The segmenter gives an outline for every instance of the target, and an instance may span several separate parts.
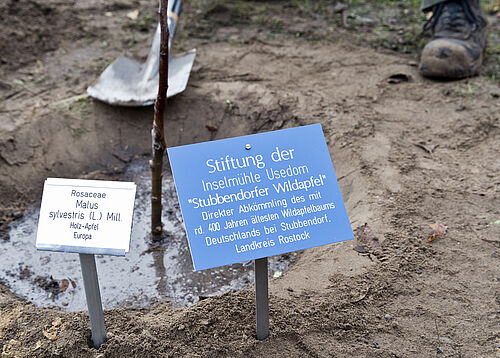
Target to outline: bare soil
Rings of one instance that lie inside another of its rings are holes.
[[[186,3],[175,45],[177,52],[196,47],[198,54],[187,91],[169,101],[166,117],[167,143],[172,146],[321,122],[357,240],[306,250],[283,277],[270,281],[270,337],[261,343],[254,336],[254,301],[252,288],[208,298],[188,308],[172,308],[168,302],[157,303],[150,309],[114,309],[104,312],[109,340],[98,351],[91,347],[87,312],[71,313],[52,308],[40,308],[14,295],[0,283],[0,357],[156,357],[160,356],[263,357],[498,357],[500,350],[500,160],[499,86],[498,77],[498,14],[490,14],[490,50],[482,75],[461,81],[437,82],[421,78],[417,71],[417,50],[423,38],[413,28],[421,16],[415,8],[386,4],[354,1],[344,28],[332,2],[247,1],[217,2],[208,0]],[[132,158],[148,158],[153,108],[112,107],[87,97],[85,91],[110,61],[122,54],[144,61],[155,24],[156,4],[141,0],[83,1],[73,2],[27,0],[2,2],[0,32],[0,240],[9,240],[8,230],[30,204],[38,202],[45,177],[109,178],[118,180]],[[430,225],[446,225],[447,231],[439,237]],[[378,25],[389,16],[389,29],[381,30]],[[137,20],[126,16],[132,10],[140,10]]]

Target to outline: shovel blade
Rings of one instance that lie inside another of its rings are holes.
[[[98,79],[95,84],[87,88],[87,93],[92,97],[112,105],[131,106],[144,106],[153,104],[157,96],[158,92],[159,75],[157,70],[152,72],[148,67],[148,63],[142,64],[123,56],[121,56],[108,66]],[[194,49],[182,56],[169,58],[167,97],[171,97],[184,91],[187,85],[196,54],[196,50]]]

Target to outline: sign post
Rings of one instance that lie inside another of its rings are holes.
[[[268,257],[254,260],[255,282],[256,315],[256,336],[258,340],[265,340],[269,335],[269,315],[268,292]]]
[[[257,339],[262,340],[269,336],[269,321],[267,257],[338,242],[354,238],[330,156],[320,124],[306,126],[177,147],[169,148],[168,152],[187,234],[191,254],[195,270],[201,270],[255,259],[255,274]]]
[[[106,334],[102,304],[94,254],[101,254],[123,256],[128,252],[129,247],[136,188],[135,183],[125,182],[48,178],[45,182],[40,212],[36,243],[37,250],[79,253],[92,334],[92,340],[95,348],[99,348],[106,340]]]
[[[93,343],[94,347],[98,349],[107,339],[102,305],[97,273],[94,254],[79,254],[85,291],[89,315]]]

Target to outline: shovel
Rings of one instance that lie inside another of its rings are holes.
[[[106,68],[94,84],[86,89],[90,96],[99,100],[113,105],[130,106],[144,106],[153,104],[157,95],[159,79],[160,24],[158,24],[146,62],[141,64],[124,56],[118,58]],[[168,73],[168,84],[167,97],[171,97],[185,90],[197,51],[193,49],[181,56],[169,56]],[[168,0],[168,26],[170,34],[168,45],[170,50],[178,18],[181,12],[182,0]]]

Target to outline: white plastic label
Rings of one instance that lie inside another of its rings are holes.
[[[125,255],[129,248],[136,188],[135,184],[131,182],[122,182],[90,180],[48,178],[45,182],[41,205],[36,244],[37,250],[44,250],[96,254]]]

